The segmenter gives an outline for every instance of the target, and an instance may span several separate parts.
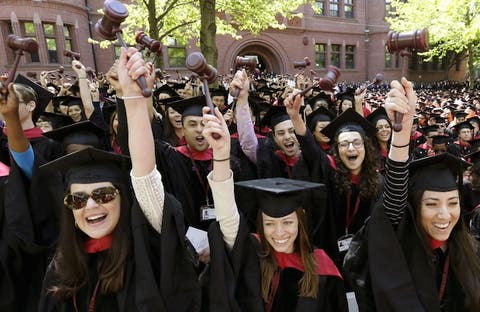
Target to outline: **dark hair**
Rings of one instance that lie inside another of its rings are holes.
[[[113,127],[114,121],[117,116],[118,116],[118,112],[115,110],[110,117],[109,122],[110,141],[110,145],[113,147],[114,144],[118,144],[118,133],[117,133],[115,131]],[[117,127],[117,132],[118,132],[118,126]]]
[[[169,117],[169,111],[170,107],[167,107],[166,112],[165,110],[165,115],[162,121],[164,127],[163,128],[164,130],[163,139],[171,145],[174,146],[178,146],[179,144],[179,139],[176,134],[175,131],[174,127],[171,123]],[[182,125],[183,123],[183,116],[182,118]]]
[[[450,266],[462,288],[465,294],[465,300],[464,305],[465,311],[480,311],[480,259],[478,254],[479,248],[478,243],[473,237],[467,229],[460,214],[458,222],[454,227],[448,240],[448,244],[450,259]],[[425,230],[421,225],[421,200],[425,190],[418,190],[416,191],[411,191],[409,195],[409,200],[413,207],[415,215],[415,225],[418,233],[427,253],[432,253],[428,243],[428,235]],[[462,212],[462,206],[458,207]],[[433,255],[429,258],[433,259]],[[462,194],[459,191],[459,196]]]
[[[306,297],[317,298],[319,278],[316,271],[317,263],[309,241],[307,229],[307,223],[304,209],[300,207],[295,210],[298,220],[298,234],[294,243],[294,251],[300,255],[304,269],[304,273],[299,282],[299,296]],[[268,302],[269,292],[270,294],[271,283],[275,273],[278,269],[278,265],[271,246],[266,239],[264,232],[262,211],[259,209],[257,220],[257,227],[260,239],[260,248],[259,252],[262,280],[262,296],[264,301]]]
[[[379,160],[378,153],[369,137],[364,134],[359,132],[364,142],[365,157],[362,164],[360,175],[360,182],[359,186],[360,190],[360,194],[363,198],[367,199],[376,197],[379,193],[380,187],[378,180],[378,174],[377,170],[379,166]],[[342,194],[347,194],[350,189],[352,184],[350,171],[344,164],[340,158],[338,151],[338,147],[337,146],[331,150],[337,167],[335,178],[336,180],[336,186]],[[338,142],[338,133],[334,141]]]
[[[76,228],[74,219],[71,210],[64,208],[62,212],[60,227],[59,243],[53,259],[53,267],[56,284],[51,286],[48,291],[58,298],[65,299],[73,297],[80,288],[87,284],[89,276],[88,269],[88,255],[85,251],[84,247],[84,243],[86,236],[82,231]],[[101,259],[97,262],[98,278],[100,282],[100,294],[104,295],[118,292],[123,288],[124,283],[127,259],[131,254],[131,241],[130,218],[131,200],[130,191],[128,187],[124,185],[116,184],[115,187],[120,190],[121,209],[119,221],[112,233],[113,238],[111,247],[101,255]]]
[[[471,185],[473,190],[480,190],[480,163],[478,162],[474,162],[474,163],[470,170],[471,174]]]

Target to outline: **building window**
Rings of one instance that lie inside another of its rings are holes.
[[[345,50],[345,65],[346,69],[354,69],[355,67],[355,46],[353,45],[346,45]]]
[[[317,15],[325,15],[326,11],[325,10],[325,0],[316,0],[314,4],[314,14]]]
[[[346,18],[354,18],[353,5],[353,0],[344,0],[344,14]]]
[[[340,68],[340,53],[341,45],[336,44],[332,44],[331,46],[330,63],[332,65]]]
[[[329,15],[332,16],[338,17],[339,15],[339,1],[337,0],[330,0],[329,5]]]
[[[168,49],[168,55],[169,67],[185,67],[186,55],[186,51],[184,46],[169,46]]]
[[[388,16],[389,16],[392,9],[391,0],[385,0],[385,15]]]
[[[33,22],[25,22],[21,25],[23,25],[23,36],[27,38],[32,38],[36,40],[35,27]],[[30,61],[33,62],[40,62],[40,60],[38,52],[33,52],[35,53],[27,53],[25,54],[30,56]],[[26,58],[28,61],[28,56]]]
[[[385,52],[385,68],[391,68],[392,66],[392,54],[389,52],[388,51],[386,47]]]
[[[51,63],[58,63],[57,46],[55,35],[55,26],[54,24],[44,23],[43,26],[44,30],[44,34],[46,42],[47,49],[49,61]]]
[[[68,50],[73,51],[75,50],[73,46],[73,45],[72,26],[66,25],[65,24],[64,28],[65,48]]]
[[[316,68],[326,68],[326,44],[316,44],[315,47],[315,56]]]

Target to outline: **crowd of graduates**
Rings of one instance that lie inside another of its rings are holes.
[[[73,59],[70,77],[64,70],[17,76],[13,84],[1,87],[0,109],[3,125],[0,149],[0,311],[349,311],[345,293],[354,291],[360,311],[480,311],[480,262],[478,244],[480,237],[480,91],[460,83],[438,82],[416,86],[405,79],[377,84],[339,82],[328,91],[317,86],[319,78],[300,70],[293,75],[250,74],[244,69],[219,77],[207,94],[199,76],[170,76],[145,61],[135,48],[123,49],[120,57],[105,74],[96,75],[79,61]],[[135,80],[143,75],[154,95],[144,98]],[[308,93],[300,92],[315,84]]]

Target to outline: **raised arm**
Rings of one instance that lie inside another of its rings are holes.
[[[411,83],[403,77],[401,83],[397,81],[392,81],[390,90],[385,103],[385,108],[392,123],[394,120],[394,112],[399,112],[404,114],[402,122],[402,130],[398,132],[393,132],[389,154],[386,166],[387,167],[384,194],[384,202],[385,212],[393,225],[398,224],[402,218],[407,205],[408,189],[408,165],[409,153],[410,133],[413,122],[413,116],[415,112],[415,107],[417,99],[415,92]]]
[[[86,118],[89,119],[91,115],[92,115],[94,111],[94,107],[92,97],[90,91],[89,81],[87,77],[86,67],[78,60],[72,60],[72,68],[75,72],[77,74],[80,93],[81,98]]]
[[[129,144],[130,155],[132,163],[131,179],[135,194],[141,208],[147,219],[157,232],[161,232],[164,198],[164,191],[160,173],[156,170],[153,134],[150,125],[149,111],[148,107],[150,99],[144,98],[141,94],[141,90],[134,80],[143,75],[148,79],[151,73],[150,69],[146,65],[141,54],[134,48],[127,49],[122,48],[121,55],[118,65],[118,80],[124,96],[126,114],[128,122]]]
[[[239,142],[242,150],[249,160],[255,164],[257,163],[257,150],[258,142],[250,115],[248,100],[249,80],[246,72],[244,69],[241,71],[237,71],[233,80],[230,85],[231,94],[235,93],[235,89],[239,90],[237,103],[236,106],[236,112],[237,129],[239,137]]]
[[[230,137],[227,124],[219,110],[215,108],[215,116],[208,113],[210,108],[206,107],[203,110],[203,118],[204,126],[203,134],[213,150],[213,169],[207,178],[212,191],[217,221],[218,221],[223,235],[224,242],[230,249],[233,248],[238,231],[240,219],[234,196],[233,174],[230,168]],[[221,138],[215,139],[212,137],[213,132],[219,134]]]

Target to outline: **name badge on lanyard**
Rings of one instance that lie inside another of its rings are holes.
[[[200,208],[200,215],[201,221],[205,221],[212,220],[216,218],[215,210],[213,205],[202,205]]]
[[[338,248],[339,252],[349,251],[348,250],[349,248],[354,235],[350,234],[348,234],[339,238],[337,241]]]

